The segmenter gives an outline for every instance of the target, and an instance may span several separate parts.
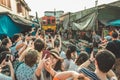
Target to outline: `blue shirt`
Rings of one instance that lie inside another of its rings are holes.
[[[16,71],[16,76],[17,80],[32,80],[32,77],[37,67],[37,64],[34,64],[34,66],[30,67],[24,63],[23,63],[19,65]]]

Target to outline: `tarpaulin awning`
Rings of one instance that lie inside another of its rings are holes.
[[[115,26],[120,27],[120,19],[118,20],[116,20],[108,22],[108,26]]]
[[[81,18],[77,24],[77,22],[73,22],[73,27],[75,27],[79,30],[94,30],[95,28],[95,21],[97,16],[96,12],[94,12],[86,16]]]
[[[26,19],[20,17],[13,14],[7,13],[0,13],[0,35],[6,35],[10,37],[11,37],[16,33],[22,33],[20,32],[24,33],[27,32],[31,30],[32,26],[34,23],[28,20],[24,20]]]
[[[66,16],[66,18],[65,18],[63,23],[64,29],[68,29],[70,23],[71,26],[70,27],[75,30],[82,30],[86,31],[91,30],[98,30],[99,24],[98,26],[98,22],[99,22],[104,25],[107,26],[108,21],[114,20],[116,19],[120,19],[120,13],[119,15],[120,9],[120,7],[113,6],[104,4],[105,5],[101,5],[97,7],[95,7],[81,11],[75,13],[70,15]]]
[[[26,19],[17,15],[9,13],[10,12],[1,12],[0,15],[6,15],[10,17],[14,22],[25,26],[28,27],[26,26],[32,27],[34,24],[34,26],[38,26],[40,25],[32,21]]]

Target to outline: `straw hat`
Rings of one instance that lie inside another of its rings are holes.
[[[59,53],[56,49],[52,49],[51,51],[50,49],[50,54],[54,55],[57,59],[62,59],[59,54]]]

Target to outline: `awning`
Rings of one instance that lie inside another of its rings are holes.
[[[10,12],[3,12],[1,13],[0,14],[4,14],[9,16],[15,23],[20,24],[26,26],[32,27],[34,24],[34,26],[38,26],[40,25],[32,21],[26,19],[17,15],[9,13]]]
[[[117,20],[116,20],[108,22],[108,26],[115,26],[120,27],[120,19],[119,19]]]

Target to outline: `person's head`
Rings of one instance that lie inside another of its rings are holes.
[[[101,72],[106,73],[111,69],[112,69],[113,66],[115,62],[115,55],[111,52],[107,50],[103,50],[99,51],[96,55],[95,58],[96,70],[98,68]]]
[[[45,45],[43,41],[41,39],[37,39],[36,41],[35,39],[34,46],[35,50],[38,50],[40,52],[44,49]]]
[[[72,59],[76,51],[76,47],[72,45],[71,44],[68,48],[67,53],[66,51],[66,55],[67,59]]]
[[[89,56],[87,52],[83,51],[83,53],[82,51],[76,61],[76,64],[79,66],[80,65],[89,59]]]
[[[26,64],[31,67],[36,63],[37,63],[38,57],[38,51],[34,50],[32,50],[30,49],[25,56],[25,64]]]
[[[50,60],[52,61],[53,65],[54,67],[55,65],[54,69],[57,70],[61,70],[62,63],[62,59],[59,54],[59,53],[56,49],[52,49],[50,52]]]
[[[117,32],[113,32],[112,34],[112,38],[114,38],[114,39],[118,38],[118,33]]]
[[[17,41],[21,40],[21,35],[19,34],[14,34],[13,38],[12,39],[13,42],[17,42]]]
[[[10,39],[8,38],[6,38],[2,40],[2,45],[4,45],[8,48],[10,48],[12,45],[12,43]]]

